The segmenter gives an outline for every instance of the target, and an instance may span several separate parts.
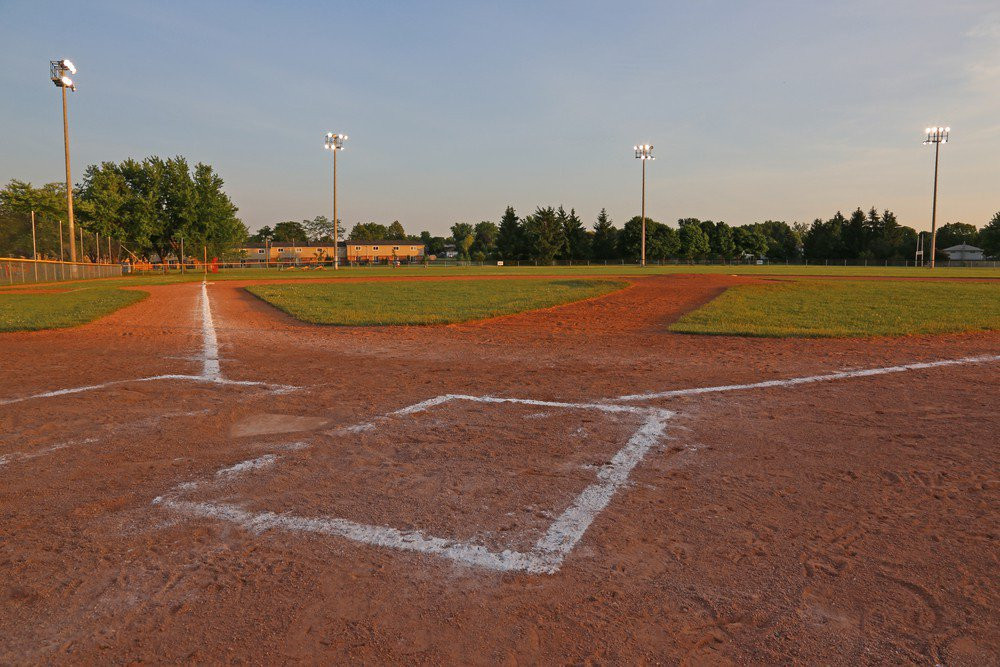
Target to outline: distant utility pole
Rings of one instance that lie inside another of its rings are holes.
[[[70,260],[76,263],[76,251],[74,231],[74,219],[72,185],[70,162],[70,154],[68,134],[67,88],[76,92],[75,82],[66,74],[76,74],[76,69],[73,63],[67,59],[50,61],[50,78],[55,85],[61,89],[62,99],[65,160],[67,199],[67,208],[70,244]]]
[[[33,209],[31,213],[32,241],[33,247],[33,260],[35,279],[36,283],[38,281],[37,248],[36,234],[35,213]]]
[[[653,146],[648,144],[634,145],[635,158],[642,160],[642,192],[641,215],[641,258],[640,263],[643,268],[646,264],[646,227],[645,204],[645,185],[646,161],[655,159],[652,154]]]
[[[333,213],[334,235],[334,266],[335,270],[339,269],[339,248],[338,229],[337,206],[337,153],[345,148],[344,143],[349,137],[345,134],[328,132],[326,135],[324,148],[333,151]]]
[[[925,129],[926,135],[924,145],[934,144],[935,148],[934,184],[933,188],[932,219],[930,258],[930,269],[935,268],[936,240],[936,214],[938,179],[939,155],[941,143],[948,143],[950,132],[950,127],[933,127]]]

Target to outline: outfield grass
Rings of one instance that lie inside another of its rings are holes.
[[[63,292],[50,289],[37,293],[21,293],[12,290],[0,292],[0,332],[23,331],[71,327],[90,322],[146,298],[149,293],[132,290],[123,290],[107,287],[83,287]]]
[[[347,267],[336,271],[328,267],[323,270],[235,269],[224,269],[216,274],[207,274],[210,281],[241,280],[271,280],[339,278],[439,276],[626,276],[676,274],[719,274],[797,276],[880,277],[927,277],[1000,279],[1000,268],[960,268],[938,267],[932,271],[926,268],[906,267],[795,265],[672,265],[639,267],[635,265],[595,265],[588,266],[461,266]],[[80,282],[113,286],[182,283],[202,280],[204,274],[192,270],[183,275],[176,271],[166,275],[160,274],[135,275]]]
[[[744,285],[731,288],[705,306],[686,315],[672,325],[669,330],[685,333],[777,337],[854,337],[929,334],[1000,329],[1000,284],[960,282],[785,280],[765,285]]]
[[[488,281],[476,280],[460,281],[367,282],[311,284],[265,284],[246,287],[247,291],[300,320],[316,324],[357,326],[374,325],[424,325],[453,323],[501,316],[576,301],[601,295],[626,287],[625,282],[599,279],[536,279],[538,280]]]

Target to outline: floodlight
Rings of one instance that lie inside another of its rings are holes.
[[[344,150],[344,143],[348,138],[349,135],[331,132],[327,132],[325,136],[324,148],[333,152],[333,211],[334,233],[334,269],[339,269],[338,221],[337,214],[337,152]]]
[[[934,268],[935,264],[936,242],[936,215],[938,180],[938,174],[940,147],[942,143],[948,143],[950,132],[950,127],[938,127],[926,128],[926,137],[923,143],[925,145],[933,144],[935,148],[934,183],[933,189],[932,212],[931,248],[930,255],[930,268]]]
[[[63,68],[67,70],[72,74],[76,74],[77,71],[74,65],[71,61],[67,59],[63,59],[61,62]]]
[[[635,158],[642,160],[642,203],[641,212],[642,222],[641,243],[640,262],[641,266],[645,266],[646,234],[645,197],[645,175],[646,161],[655,159],[652,155],[653,146],[649,144],[638,144],[633,147],[635,154]]]

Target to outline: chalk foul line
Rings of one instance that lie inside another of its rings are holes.
[[[153,500],[153,504],[194,516],[232,522],[256,534],[271,529],[316,533],[344,538],[367,545],[441,556],[467,565],[508,572],[521,571],[533,574],[551,574],[556,572],[599,514],[605,509],[619,489],[627,484],[631,472],[665,435],[667,422],[673,413],[662,409],[631,406],[584,403],[571,403],[485,396],[444,395],[392,412],[373,421],[383,421],[392,416],[413,414],[447,402],[461,400],[485,403],[514,403],[546,407],[636,414],[645,417],[640,426],[610,461],[597,469],[596,481],[586,487],[554,521],[528,552],[508,550],[497,551],[480,544],[427,535],[417,530],[403,531],[387,526],[360,523],[338,517],[305,517],[267,511],[251,512],[233,504],[185,500],[182,495],[201,486],[195,482],[188,482]],[[215,473],[214,482],[236,474],[247,474],[279,464],[279,457],[268,455],[223,468]],[[375,426],[371,421],[361,424],[366,430]]]
[[[786,387],[812,383],[875,376],[942,367],[989,363],[1000,361],[1000,355],[994,354],[906,364],[894,366],[847,371],[794,378],[764,381],[751,383],[692,388],[626,395],[610,400],[621,401],[640,401],[672,397],[775,387]]]
[[[130,383],[141,383],[166,380],[178,380],[230,386],[260,387],[276,394],[287,393],[301,388],[296,386],[256,381],[226,379],[222,374],[220,366],[218,342],[207,289],[207,282],[203,281],[201,286],[200,303],[202,342],[201,352],[196,358],[202,365],[201,374],[164,374],[147,377],[116,380],[95,384],[43,392],[31,395],[0,400],[0,406],[14,404],[26,401],[88,392]]]

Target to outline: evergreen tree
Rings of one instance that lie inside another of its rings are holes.
[[[407,237],[405,230],[399,221],[396,220],[388,226],[386,240],[405,240]]]
[[[618,258],[617,245],[618,233],[607,213],[606,209],[602,208],[596,220],[594,227],[594,233],[592,241],[592,254],[595,260],[609,260]]]
[[[523,258],[523,237],[521,224],[513,207],[507,206],[501,219],[496,244],[498,254],[501,260],[512,261]]]
[[[590,254],[590,238],[580,219],[575,212],[575,209],[571,209],[570,213],[561,221],[566,239],[566,249],[565,256],[567,259],[578,260],[587,259]]]
[[[563,226],[560,221],[556,212],[552,207],[538,207],[534,213],[526,218],[524,222],[524,237],[530,258],[545,263],[551,263],[565,247],[566,243]]]

